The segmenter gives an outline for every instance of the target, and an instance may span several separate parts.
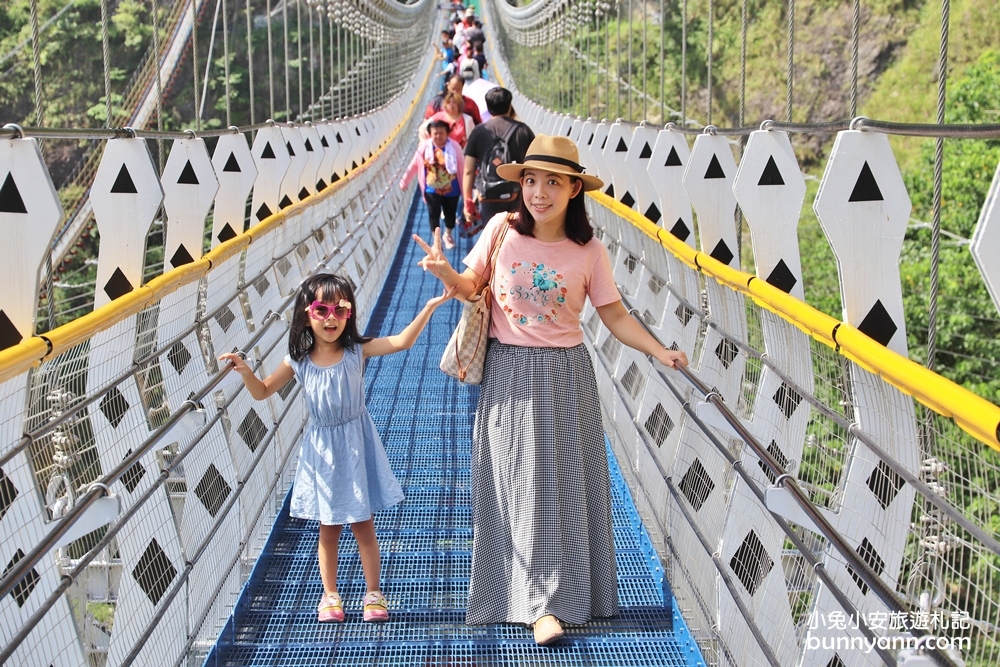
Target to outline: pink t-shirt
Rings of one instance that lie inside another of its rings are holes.
[[[621,300],[606,249],[595,237],[582,246],[568,239],[553,243],[546,243],[529,236],[523,236],[510,228],[501,246],[491,284],[493,297],[491,313],[490,336],[506,344],[530,347],[573,347],[583,342],[580,316],[587,296],[596,308]],[[463,262],[471,269],[481,275],[488,260],[491,240],[505,220],[505,213],[492,217],[475,246]]]

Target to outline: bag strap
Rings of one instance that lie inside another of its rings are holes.
[[[510,225],[514,213],[508,212],[505,217],[505,222],[501,225],[499,230],[495,230],[493,235],[486,265],[474,291],[472,296],[479,296],[485,288],[491,281],[499,251]]]

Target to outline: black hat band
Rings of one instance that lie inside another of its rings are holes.
[[[538,161],[549,162],[569,167],[580,173],[584,173],[584,167],[577,163],[571,160],[555,156],[543,155],[526,155],[523,164],[529,161]]]

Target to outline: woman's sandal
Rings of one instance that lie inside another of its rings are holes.
[[[554,616],[550,614],[541,617],[535,621],[533,626],[534,634],[534,639],[537,645],[542,646],[550,645],[563,637],[565,632],[559,620]]]
[[[341,599],[338,593],[324,593],[318,606],[318,622],[344,622],[345,616]]]
[[[389,615],[386,598],[380,591],[373,591],[366,594],[363,604],[363,620],[366,622],[385,622],[389,620]]]

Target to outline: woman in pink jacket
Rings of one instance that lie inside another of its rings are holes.
[[[461,167],[464,163],[463,151],[460,145],[448,136],[452,127],[446,121],[438,119],[428,123],[429,137],[421,142],[399,184],[401,189],[406,189],[416,174],[428,211],[430,226],[432,235],[439,227],[441,214],[444,211],[445,229],[443,240],[446,248],[453,248],[455,244],[453,234],[461,191],[458,180]]]

